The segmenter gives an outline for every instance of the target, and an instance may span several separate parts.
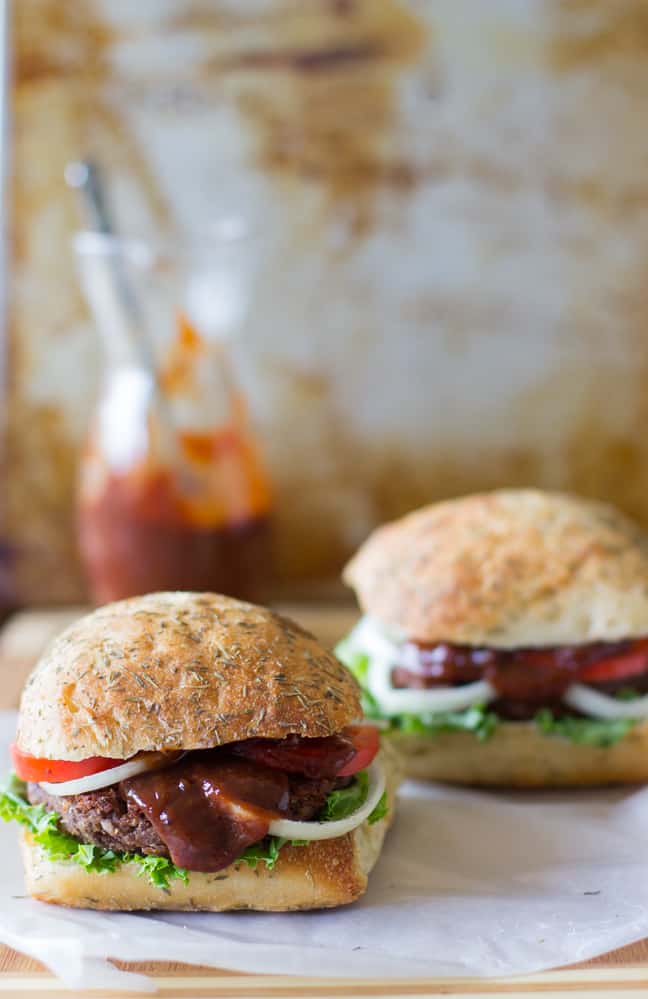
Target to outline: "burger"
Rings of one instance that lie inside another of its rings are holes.
[[[350,673],[308,633],[288,619],[257,606],[214,594],[158,593],[107,605],[74,623],[54,643],[31,674],[23,693],[13,754],[15,775],[0,797],[0,817],[20,822],[27,888],[33,896],[47,902],[92,909],[286,910],[331,907],[351,902],[364,892],[393,811],[394,772],[375,726],[355,723],[361,716],[358,688]]]
[[[374,531],[345,569],[343,578],[356,591],[364,616],[336,652],[362,685],[365,715],[379,723],[403,756],[409,776],[467,784],[558,787],[648,780],[648,539],[635,524],[610,506],[565,494],[528,490],[501,490],[434,504]]]

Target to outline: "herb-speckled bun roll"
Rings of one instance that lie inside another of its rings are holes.
[[[28,890],[38,899],[72,906],[109,909],[289,910],[341,905],[361,896],[379,852],[393,808],[394,780],[389,749],[381,753],[376,727],[355,724],[361,714],[357,685],[349,673],[300,626],[264,608],[214,594],[159,593],[108,605],[79,620],[58,638],[30,676],[22,698],[14,760],[18,779],[0,795],[0,816],[20,821]]]
[[[563,494],[529,490],[502,490],[434,504],[374,531],[346,568],[343,579],[354,588],[365,616],[337,651],[363,685],[366,714],[382,721],[394,744],[402,751],[410,776],[483,785],[556,786],[629,782],[648,779],[648,539],[638,526],[608,505]]]

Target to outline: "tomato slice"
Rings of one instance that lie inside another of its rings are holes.
[[[343,734],[352,741],[356,751],[354,757],[338,771],[338,777],[350,776],[366,768],[374,759],[379,749],[380,741],[380,734],[377,727],[370,725],[347,726]]]
[[[644,639],[633,643],[632,647],[627,652],[600,660],[583,669],[579,674],[579,678],[585,682],[602,682],[610,680],[624,679],[644,673],[648,670],[648,640]]]
[[[35,757],[22,752],[18,747],[16,743],[12,743],[10,750],[16,774],[22,780],[32,782],[42,782],[59,783],[88,776],[122,764],[125,760],[99,757],[93,757],[80,761],[73,761],[53,760]]]

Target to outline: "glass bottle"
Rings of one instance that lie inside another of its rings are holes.
[[[93,233],[83,233],[76,238],[81,277],[104,347],[105,365],[97,408],[81,458],[78,495],[78,532],[81,555],[93,599],[102,603],[146,592],[175,589],[216,591],[248,599],[262,599],[271,576],[270,488],[248,417],[246,402],[233,376],[226,335],[242,320],[247,289],[245,259],[237,240],[207,240],[180,254]]]

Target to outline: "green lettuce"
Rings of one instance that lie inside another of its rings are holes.
[[[608,747],[622,740],[636,723],[634,719],[616,719],[612,720],[592,719],[584,717],[566,716],[557,719],[550,709],[541,709],[535,716],[534,721],[539,730],[546,735],[563,737],[576,744],[604,747]]]
[[[336,821],[347,817],[363,805],[367,797],[369,781],[367,771],[362,771],[357,776],[355,781],[347,787],[330,792],[318,817],[318,821]]]
[[[82,843],[59,828],[60,815],[55,812],[47,811],[42,804],[31,805],[25,797],[26,785],[13,775],[8,785],[0,790],[0,819],[17,822],[29,831],[34,841],[52,861],[66,861],[77,864],[89,872],[102,873],[114,872],[123,864],[132,863],[138,866],[138,875],[147,878],[153,885],[167,890],[171,881],[177,879],[188,882],[188,871],[178,867],[166,858],[130,853],[119,853],[93,845]]]
[[[623,687],[615,692],[614,696],[617,700],[626,701],[632,701],[644,696],[634,688],[630,687]]]
[[[352,673],[360,685],[363,685],[366,680],[370,663],[370,659],[369,655],[361,651],[354,645],[349,636],[338,642],[334,650],[336,656]]]
[[[267,869],[272,870],[275,865],[282,847],[289,843],[295,846],[307,845],[307,841],[299,840],[289,840],[283,837],[271,836],[266,836],[263,840],[248,847],[240,856],[239,861],[243,862],[254,869],[260,861],[266,864]]]
[[[375,807],[368,817],[367,821],[370,826],[385,818],[389,811],[387,795],[386,790],[382,795]]]
[[[462,711],[444,712],[425,712],[420,715],[402,715],[392,719],[394,729],[408,733],[433,736],[441,732],[454,731],[463,731],[472,732],[479,741],[486,741],[492,736],[500,721],[499,717],[493,712],[489,711],[482,705],[475,705]]]
[[[189,874],[187,870],[178,867],[169,859],[164,857],[145,855],[134,853],[125,853],[120,856],[123,863],[132,863],[138,866],[138,876],[147,878],[152,885],[163,890],[168,890],[172,880],[177,879],[187,884],[189,880]]]
[[[90,872],[105,874],[116,871],[122,864],[135,864],[139,876],[147,878],[151,884],[163,890],[169,890],[171,881],[178,880],[188,884],[189,873],[165,857],[149,856],[131,852],[117,852],[91,844],[84,844],[59,828],[60,814],[46,810],[43,804],[33,805],[26,799],[26,784],[13,775],[7,785],[0,789],[0,820],[17,822],[29,831],[34,841],[52,861],[65,861],[77,864]],[[318,818],[319,821],[330,821],[348,816],[362,805],[367,798],[369,781],[367,772],[362,770],[348,788],[331,792]],[[269,835],[261,841],[246,848],[238,860],[254,868],[260,862],[272,870],[284,845],[302,846],[309,845],[307,840],[289,839]],[[388,812],[384,794],[367,821],[374,823]]]
[[[361,688],[361,704],[364,716],[368,719],[375,720],[383,720],[384,717],[376,701],[366,688],[367,675],[370,663],[369,655],[358,650],[352,643],[348,637],[338,643],[334,651],[337,658],[351,671]]]
[[[357,774],[354,782],[347,787],[332,791],[327,797],[326,802],[318,817],[318,821],[334,821],[343,819],[351,815],[363,805],[367,798],[369,787],[369,777],[367,771],[362,771]],[[387,796],[385,791],[367,819],[369,824],[374,824],[388,814]]]

